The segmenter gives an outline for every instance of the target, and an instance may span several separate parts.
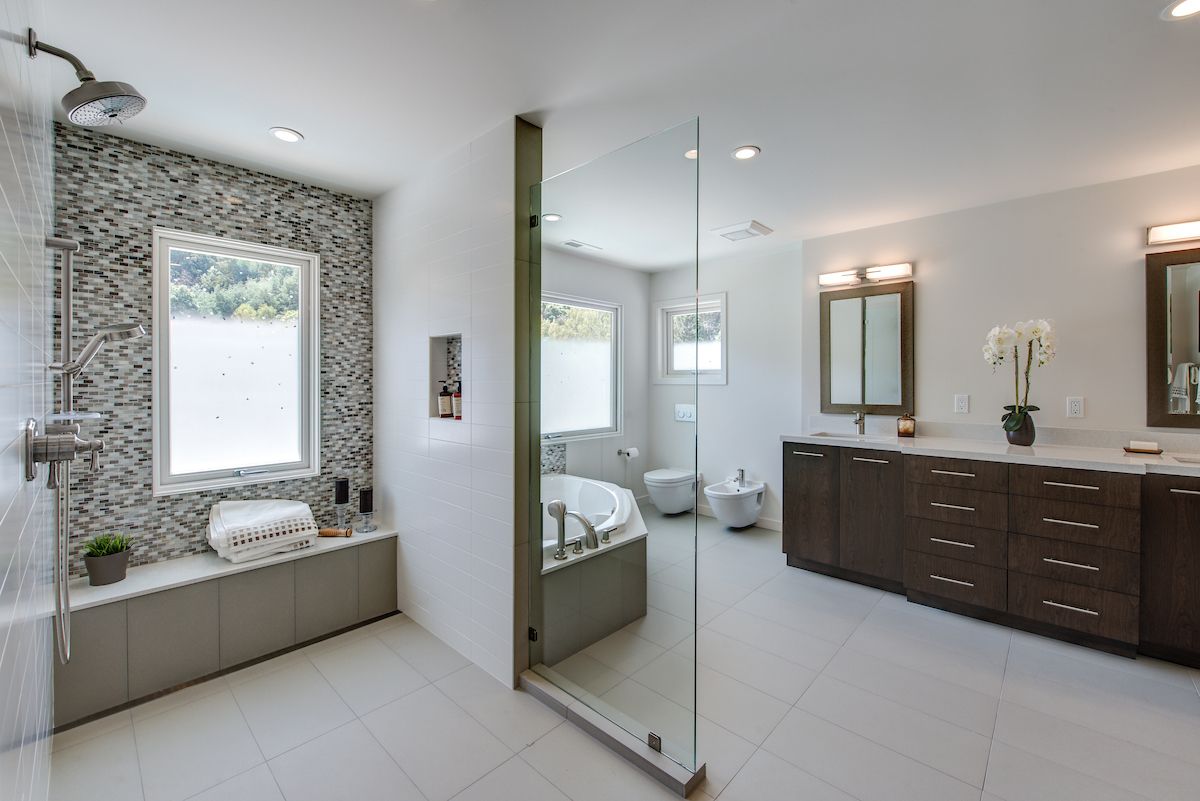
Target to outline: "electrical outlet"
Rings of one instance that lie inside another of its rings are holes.
[[[1085,417],[1085,406],[1083,397],[1067,397],[1066,402],[1066,416],[1069,418],[1081,418]]]
[[[969,394],[956,394],[954,397],[954,414],[969,414]]]

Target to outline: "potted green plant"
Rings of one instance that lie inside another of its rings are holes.
[[[95,536],[84,543],[84,559],[89,578],[89,584],[96,586],[111,584],[123,580],[126,576],[131,539],[128,535],[121,533],[115,533]]]
[[[1055,333],[1052,323],[1046,320],[1031,320],[1010,326],[1005,325],[993,327],[988,333],[983,350],[984,358],[995,370],[1002,365],[1012,363],[1014,372],[1014,404],[1005,406],[1005,412],[1001,419],[1009,444],[1027,446],[1032,445],[1037,435],[1031,413],[1040,409],[1029,404],[1031,370],[1035,360],[1038,366],[1044,366],[1054,359],[1055,353]],[[1026,350],[1024,360],[1024,394],[1021,388],[1022,347]]]

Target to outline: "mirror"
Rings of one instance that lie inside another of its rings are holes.
[[[866,286],[821,293],[821,359],[822,393],[821,412],[826,413],[851,413],[861,411],[872,414],[900,414],[913,411],[913,357],[912,312],[913,282]]]
[[[1147,255],[1147,426],[1200,427],[1200,249],[1187,250]]]

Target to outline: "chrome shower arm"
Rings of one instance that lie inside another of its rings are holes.
[[[96,76],[83,64],[81,60],[66,50],[47,44],[38,40],[36,32],[32,28],[28,28],[28,53],[31,58],[36,57],[38,51],[44,52],[67,61],[74,68],[77,79],[81,82],[94,81]]]

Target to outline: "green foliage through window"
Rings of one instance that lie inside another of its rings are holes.
[[[542,301],[542,336],[544,339],[610,342],[613,336],[613,312],[568,304]]]
[[[299,270],[292,266],[230,257],[171,247],[170,256],[170,306],[172,315],[207,316],[266,321],[276,320],[293,321],[298,317],[300,297]]]
[[[721,316],[719,311],[703,311],[698,314],[694,313],[679,313],[671,315],[673,343],[686,342],[694,340],[700,342],[719,342],[721,338]]]

